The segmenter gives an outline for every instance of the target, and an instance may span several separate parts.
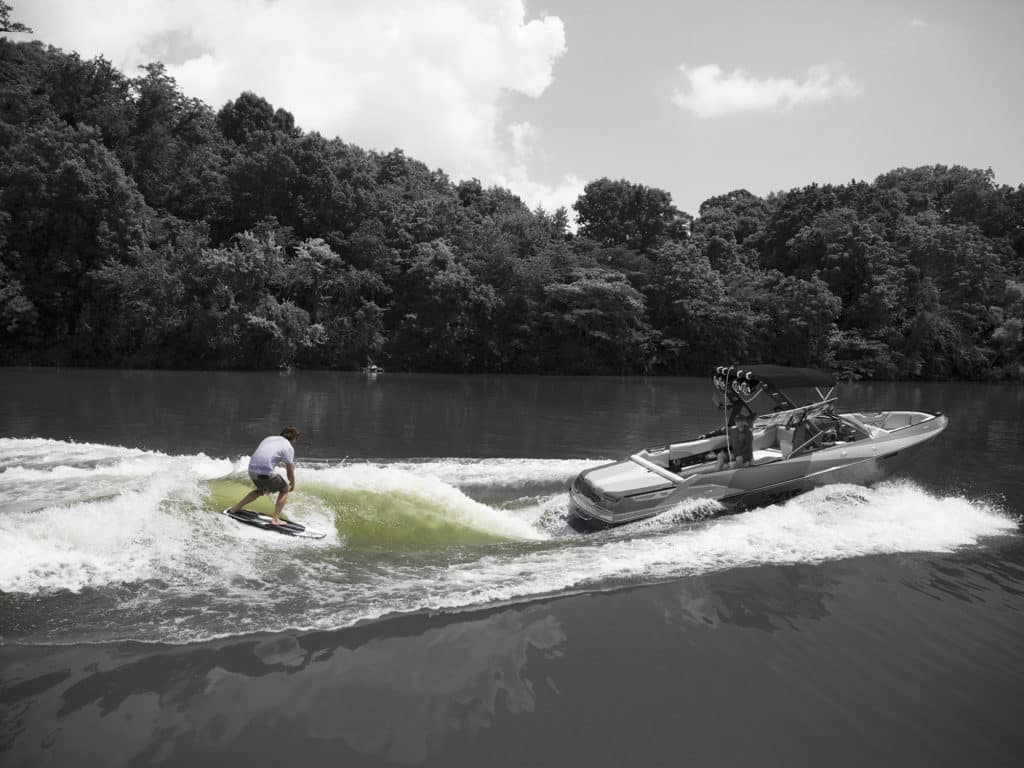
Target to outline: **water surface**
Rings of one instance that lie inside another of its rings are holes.
[[[82,371],[0,370],[0,493],[2,696],[10,704],[0,745],[13,765],[221,764],[227,756],[257,764],[545,765],[568,760],[596,764],[819,764],[1016,765],[1023,739],[1019,735],[1024,557],[1018,519],[1024,508],[1024,398],[1019,387],[952,384],[857,384],[843,388],[842,401],[851,408],[908,408],[948,413],[951,427],[899,476],[872,488],[833,486],[749,514],[704,520],[700,509],[684,509],[632,526],[583,537],[565,525],[566,488],[576,472],[597,462],[717,426],[709,382],[696,379],[510,377]],[[292,514],[329,534],[322,542],[289,540],[234,524],[216,511],[244,493],[246,456],[260,438],[290,423],[302,428]]]

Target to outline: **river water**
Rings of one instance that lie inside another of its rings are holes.
[[[708,519],[688,508],[599,534],[579,535],[566,522],[567,486],[580,470],[646,445],[665,443],[718,426],[707,379],[442,376],[401,374],[142,372],[0,369],[0,694],[0,756],[5,766],[64,765],[347,765],[823,765],[1019,765],[1024,747],[1019,721],[1024,693],[1024,394],[1018,385],[853,383],[841,389],[841,404],[852,409],[915,409],[948,413],[951,426],[898,476],[871,488],[837,485],[742,515]],[[242,526],[217,513],[246,492],[245,461],[258,440],[288,424],[298,425],[297,486],[287,512],[328,535],[318,541],[289,539]]]

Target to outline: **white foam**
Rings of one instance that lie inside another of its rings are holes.
[[[100,446],[95,451],[78,444],[0,439],[0,456],[23,457],[1,481],[5,490],[40,496],[32,509],[0,509],[0,590],[33,594],[153,580],[154,587],[139,590],[131,611],[138,623],[125,629],[127,638],[190,640],[213,635],[294,627],[331,628],[404,611],[458,609],[580,590],[598,589],[755,565],[808,563],[886,553],[951,551],[1015,531],[1017,525],[992,504],[955,496],[936,496],[907,481],[870,487],[834,486],[818,489],[783,504],[694,524],[707,508],[685,506],[643,523],[585,536],[571,534],[563,523],[567,494],[545,490],[514,510],[488,507],[467,497],[457,485],[485,484],[502,462],[453,460],[397,465],[353,464],[300,467],[300,482],[385,494],[400,493],[424,500],[425,514],[442,514],[471,527],[525,541],[482,549],[479,557],[461,547],[455,559],[448,549],[415,562],[379,557],[368,560],[332,554],[340,545],[330,509],[298,493],[292,502],[307,523],[330,534],[322,543],[275,537],[236,524],[199,504],[208,480],[244,471],[246,461],[163,454]],[[513,465],[528,482],[547,482],[571,470],[564,462],[525,460]],[[172,594],[196,611],[187,621],[163,618],[163,602]],[[296,604],[293,590],[279,588],[301,583],[302,602]],[[320,546],[324,556],[305,557]],[[494,476],[495,487],[506,488],[501,477]]]
[[[221,538],[211,537],[209,527],[196,537],[199,514],[210,512],[197,506],[205,491],[200,482],[244,472],[248,458],[212,459],[203,455],[177,456],[125,448],[39,439],[1,439],[0,454],[12,462],[0,476],[0,491],[18,500],[0,515],[0,591],[33,593],[72,590],[160,578],[192,590],[212,579],[219,582],[232,576],[259,577],[261,553],[285,546],[295,550],[294,542],[222,520]],[[509,538],[542,539],[547,536],[524,519],[469,499],[462,492],[428,473],[418,474],[385,466],[359,464],[336,467],[303,469],[301,481],[382,493],[402,493],[425,500],[424,515],[440,510],[458,523]],[[329,534],[320,546],[340,546],[331,510],[298,495],[291,503],[307,524]],[[225,540],[244,541],[243,547],[227,545]]]
[[[452,458],[431,460],[420,462],[395,462],[384,466],[405,471],[417,475],[429,475],[459,487],[484,486],[517,488],[532,484],[569,482],[583,470],[608,462],[591,460],[553,460],[519,458],[511,459],[466,459]]]
[[[200,456],[176,456],[133,449],[38,439],[19,440],[0,438],[0,454],[9,462],[20,461],[27,465],[10,464],[0,475],[0,492],[11,500],[0,516],[0,591],[35,593],[64,589],[74,591],[118,582],[127,583],[165,576],[179,577],[189,552],[195,549],[194,529],[184,511],[192,510],[203,493],[198,481],[219,477],[232,470],[232,462]]]
[[[97,586],[111,583],[140,581],[155,576],[154,565],[179,554],[188,538],[188,530],[171,516],[159,513],[159,506],[169,490],[157,481],[142,491],[128,491],[113,498],[74,504],[64,507],[51,507],[35,512],[4,515],[0,520],[0,538],[6,555],[0,563],[0,591],[35,592],[62,588],[77,591],[87,586]]]
[[[487,557],[431,574],[430,579],[413,579],[388,590],[396,603],[404,603],[408,609],[450,609],[576,590],[663,579],[755,565],[809,563],[868,555],[904,552],[946,552],[979,543],[980,538],[1010,533],[1017,524],[986,504],[955,497],[936,498],[909,483],[894,483],[870,490],[843,486],[819,489],[782,505],[769,507],[656,536],[645,535],[629,538],[593,536],[563,547],[526,553],[514,558]],[[407,600],[407,595],[424,595],[417,601]]]
[[[70,478],[115,476],[120,477],[142,476],[151,474],[156,470],[178,466],[183,462],[196,472],[208,477],[217,477],[238,465],[227,460],[211,459],[203,454],[192,456],[171,456],[158,452],[112,446],[40,439],[22,439],[0,438],[0,482],[15,482],[20,481],[45,482]]]
[[[76,469],[87,472],[95,468],[147,455],[144,451],[113,446],[50,440],[38,438],[26,439],[0,438],[0,483],[12,484],[20,480],[28,481],[45,481],[56,476],[45,474],[49,471],[72,475]]]

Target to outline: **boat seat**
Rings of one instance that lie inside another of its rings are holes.
[[[777,427],[778,446],[784,458],[789,456],[793,450],[793,434],[795,430],[793,428],[789,428],[782,426]]]
[[[764,449],[758,449],[753,451],[753,457],[752,465],[758,465],[778,460],[782,457],[782,453],[779,449],[773,448],[766,448]]]
[[[681,475],[688,477],[693,475],[704,474],[720,471],[717,467],[717,460],[712,461],[708,461],[685,468]],[[728,469],[728,463],[727,462],[723,469]]]
[[[775,448],[753,450],[751,467],[779,460],[782,456],[781,452]],[[683,469],[680,474],[685,477],[698,474],[705,474],[720,471],[717,466],[717,461],[709,461]],[[721,470],[728,470],[733,466],[727,461]]]
[[[676,460],[698,455],[721,449],[725,447],[726,441],[725,437],[721,435],[701,440],[696,440],[684,443],[676,443],[669,446],[669,460]]]
[[[776,447],[778,425],[772,425],[761,431],[755,432],[753,437],[752,446],[754,451]]]

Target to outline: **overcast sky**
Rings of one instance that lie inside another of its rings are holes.
[[[186,93],[218,108],[247,89],[292,112],[299,127],[374,150],[403,149],[407,154],[458,179],[472,177],[511,188],[532,206],[571,206],[586,182],[605,176],[665,189],[679,208],[695,215],[703,199],[743,187],[758,195],[808,184],[868,180],[899,166],[942,164],[994,169],[997,182],[1016,186],[1024,181],[1024,0],[718,0],[700,3],[681,0],[632,0],[620,3],[564,0],[13,0],[12,18],[34,28],[34,37],[87,58],[102,54],[130,76],[144,63],[161,59]]]

